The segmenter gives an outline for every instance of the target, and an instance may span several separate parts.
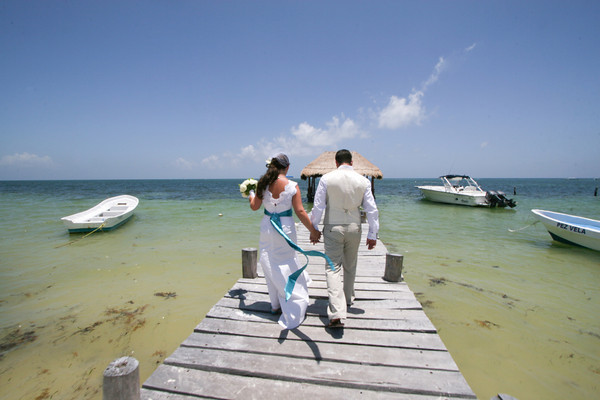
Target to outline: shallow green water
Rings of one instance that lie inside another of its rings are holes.
[[[103,369],[115,358],[131,354],[139,360],[142,381],[187,337],[208,311],[241,275],[241,248],[257,246],[260,214],[251,212],[237,190],[237,180],[206,180],[202,181],[120,181],[0,182],[0,334],[2,354],[0,361],[0,399],[60,398],[99,398]],[[435,180],[386,179],[375,183],[377,200],[381,210],[381,238],[391,251],[405,255],[405,278],[418,296],[478,398],[487,399],[501,391],[519,398],[593,398],[597,394],[600,375],[600,252],[555,243],[539,224],[514,233],[508,232],[534,223],[530,208],[541,208],[600,219],[600,199],[592,195],[598,180],[479,180],[485,188],[506,191],[520,203],[515,210],[492,210],[435,204],[423,201],[414,186]],[[84,235],[68,235],[58,218],[89,207],[110,196],[125,193],[141,198],[134,219],[111,233],[97,233],[66,246]]]

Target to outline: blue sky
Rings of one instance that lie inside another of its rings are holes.
[[[448,173],[462,173],[477,177],[600,177],[600,1],[187,1],[38,1],[4,0],[0,5],[0,179],[248,178],[264,174],[264,159],[282,150],[292,161],[290,174],[298,177],[302,168],[322,152],[342,148],[358,151],[381,169],[386,177],[435,177]]]

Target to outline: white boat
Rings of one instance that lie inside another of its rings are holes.
[[[592,219],[561,213],[537,209],[531,209],[532,212],[545,227],[553,239],[562,242],[581,246],[600,251],[600,221]]]
[[[484,191],[474,179],[469,176],[463,175],[446,175],[439,178],[442,180],[443,185],[417,186],[425,198],[431,201],[452,204],[471,206],[494,207],[515,207],[517,203],[510,199],[506,198],[504,193],[499,191]]]
[[[61,218],[70,233],[85,232],[89,232],[97,230],[107,231],[112,230],[120,226],[129,220],[133,215],[133,213],[139,202],[136,197],[128,195],[122,195],[109,198],[89,209],[78,213]]]

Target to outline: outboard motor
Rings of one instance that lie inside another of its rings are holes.
[[[497,207],[498,205],[501,201],[496,192],[494,191],[487,191],[486,194],[486,199],[491,207]]]
[[[503,207],[510,206],[508,207],[514,208],[517,204],[513,199],[509,199],[506,197],[504,192],[499,191],[495,193],[502,201],[503,203]]]
[[[504,192],[498,191],[499,192],[493,191],[486,191],[486,199],[489,203],[491,207],[499,207],[503,208],[507,206],[512,208],[516,206],[516,202],[514,200],[506,198]]]

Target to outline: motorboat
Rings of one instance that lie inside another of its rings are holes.
[[[494,207],[515,207],[517,203],[511,199],[506,198],[505,193],[498,191],[484,191],[474,179],[466,175],[446,175],[439,177],[442,181],[443,185],[416,186],[425,198],[431,201],[452,204],[471,206]]]
[[[537,209],[530,210],[535,216],[544,226],[554,240],[570,244],[581,246],[600,251],[600,221],[583,217],[556,212]]]
[[[133,213],[139,202],[138,198],[128,195],[121,195],[106,199],[90,209],[71,215],[61,218],[70,233],[89,232],[98,230],[105,231],[110,231],[122,225],[132,217]]]

